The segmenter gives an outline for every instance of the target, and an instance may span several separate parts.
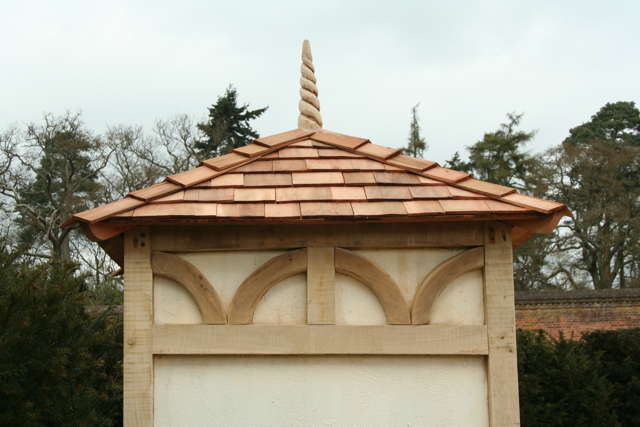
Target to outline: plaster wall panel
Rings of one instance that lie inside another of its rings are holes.
[[[153,283],[154,313],[154,322],[158,324],[197,324],[202,323],[202,318],[199,309],[190,293],[181,285],[169,279],[162,277],[154,276]]]
[[[483,279],[481,270],[476,270],[464,274],[449,284],[435,300],[432,308],[431,319],[431,324],[449,324],[472,325],[484,324],[484,310]]]
[[[269,290],[258,304],[255,311],[253,322],[256,324],[306,324],[306,274],[300,274],[284,280]]]
[[[429,426],[448,427],[488,427],[487,396],[485,361],[482,357],[292,357],[155,357],[155,426],[160,427],[215,426],[282,427],[334,426],[383,427]]]

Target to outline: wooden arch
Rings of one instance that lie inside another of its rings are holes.
[[[176,255],[160,252],[153,252],[151,259],[151,267],[153,274],[170,279],[182,285],[191,295],[198,306],[204,323],[211,324],[226,324],[226,316],[221,299],[211,284],[194,265]]]
[[[240,286],[234,296],[229,309],[229,324],[247,324],[252,323],[254,314],[259,302],[268,291],[280,282],[295,275],[306,272],[308,266],[306,249],[299,249],[275,257],[264,264],[250,275]],[[366,259],[347,250],[335,248],[335,271],[352,277],[364,284],[374,293],[383,308],[388,324],[410,324],[410,312],[398,286],[388,274]]]
[[[273,287],[280,282],[288,278],[307,271],[307,249],[299,249],[285,253],[269,260],[247,277],[239,287],[234,296],[230,305],[229,312],[229,323],[234,324],[248,324],[252,323],[255,310],[262,297]]]
[[[398,286],[390,276],[370,261],[365,258],[350,251],[338,248],[335,248],[335,271],[339,273],[347,275],[359,281],[366,286],[375,294],[383,309],[388,323],[393,324],[411,324],[409,308]]]
[[[484,251],[482,247],[478,247],[463,252],[442,262],[428,274],[418,288],[414,299],[411,314],[412,324],[426,324],[430,323],[430,319],[432,306],[438,295],[452,282],[457,278],[466,273],[484,267]]]

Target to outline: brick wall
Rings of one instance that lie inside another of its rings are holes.
[[[516,326],[521,329],[545,329],[552,337],[558,337],[562,331],[565,338],[579,338],[583,333],[594,330],[608,330],[632,328],[640,328],[640,289],[625,289],[621,290],[598,290],[563,292],[516,292]]]

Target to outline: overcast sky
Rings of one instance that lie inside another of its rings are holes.
[[[420,101],[420,123],[430,146],[425,157],[442,162],[497,127],[508,111],[525,112],[524,128],[539,131],[529,149],[535,153],[562,141],[569,129],[587,120],[606,102],[625,100],[640,103],[640,64],[638,44],[640,37],[640,1],[479,1],[276,1],[80,1],[0,1],[0,41],[0,128],[40,119],[43,112],[82,111],[85,124],[100,133],[113,124],[140,124],[148,128],[158,119],[185,112],[200,120],[230,82],[237,87],[241,100],[255,107],[270,106],[268,112],[253,124],[263,136],[296,128],[301,40],[311,40],[325,128],[369,139],[380,144],[399,147],[407,142],[410,107]]]

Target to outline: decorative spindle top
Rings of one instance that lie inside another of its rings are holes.
[[[304,40],[302,50],[302,66],[301,64],[300,94],[298,128],[312,130],[322,128],[322,120],[320,112],[320,105],[318,97],[318,90],[316,84],[315,70],[313,65],[310,44],[308,40]]]

